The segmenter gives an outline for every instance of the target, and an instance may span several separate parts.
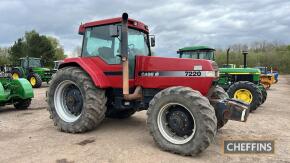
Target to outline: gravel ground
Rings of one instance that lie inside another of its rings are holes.
[[[144,111],[138,113],[126,120],[117,120],[107,119],[96,129],[90,132],[82,134],[68,134],[60,132],[54,126],[52,120],[49,119],[49,115],[46,109],[48,104],[45,101],[45,93],[47,86],[39,89],[35,89],[35,97],[29,110],[21,111],[15,110],[11,105],[0,109],[0,162],[57,162],[61,163],[74,162],[174,162],[275,162],[290,162],[290,86],[290,76],[281,76],[278,84],[274,85],[268,92],[268,99],[258,110],[251,114],[246,123],[235,122],[231,121],[222,129],[218,133],[213,144],[201,154],[196,157],[186,157],[173,154],[162,151],[156,146],[146,127],[146,112]],[[275,154],[265,155],[248,155],[242,154],[228,155],[224,155],[222,149],[222,141],[225,139],[275,139]]]

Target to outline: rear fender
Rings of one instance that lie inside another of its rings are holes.
[[[93,81],[96,87],[103,88],[105,88],[110,87],[110,83],[107,77],[103,72],[98,66],[90,66],[82,60],[78,60],[77,62],[65,62],[60,65],[59,68],[60,69],[67,67],[79,67],[83,69],[89,75]]]

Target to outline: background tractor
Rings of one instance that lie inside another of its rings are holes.
[[[31,100],[33,97],[34,96],[32,87],[30,83],[25,79],[12,79],[11,74],[9,73],[0,72],[0,106],[8,105],[13,104],[16,109],[26,109],[30,106],[31,102]]]
[[[228,98],[224,90],[216,86],[218,78],[218,66],[214,61],[156,57],[151,56],[150,46],[154,45],[154,37],[149,38],[148,26],[139,21],[128,19],[128,14],[124,13],[122,17],[97,21],[83,24],[79,27],[79,33],[84,36],[81,56],[76,58],[67,58],[60,66],[50,84],[47,95],[48,109],[55,125],[63,132],[80,133],[94,129],[102,122],[105,117],[114,118],[127,118],[131,116],[137,111],[148,110],[147,126],[157,145],[164,150],[184,155],[195,155],[206,149],[215,137],[217,128],[221,128],[228,120],[245,121],[249,114],[248,104]]]
[[[37,88],[41,87],[43,81],[48,83],[51,79],[53,72],[54,71],[47,68],[44,68],[40,58],[26,57],[23,58],[20,58],[19,63],[20,64],[16,67],[12,68],[11,72],[13,79],[24,78],[26,78],[31,84],[33,88]]]
[[[226,90],[230,98],[234,98],[239,99],[245,102],[250,103],[250,107],[251,111],[256,110],[258,106],[265,102],[267,97],[267,93],[264,87],[260,83],[260,70],[255,68],[247,68],[247,52],[245,51],[243,52],[244,58],[244,63],[243,68],[236,68],[236,65],[229,63],[229,54],[230,48],[227,51],[227,63],[222,66],[222,68],[219,68],[220,73],[220,77],[217,84]],[[180,58],[205,59],[208,60],[215,60],[215,49],[211,48],[207,46],[194,46],[190,47],[180,48],[177,52]]]

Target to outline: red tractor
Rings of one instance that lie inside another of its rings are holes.
[[[217,129],[222,127],[229,120],[246,121],[249,114],[248,105],[239,101],[229,99],[224,90],[217,86],[219,73],[217,64],[213,61],[176,58],[151,57],[150,45],[154,46],[155,42],[154,37],[149,38],[148,26],[139,21],[128,19],[128,14],[124,13],[121,17],[82,24],[79,29],[79,34],[83,35],[83,44],[81,57],[65,59],[52,80],[47,94],[50,116],[61,131],[71,133],[80,133],[92,130],[100,124],[105,117],[116,118],[128,118],[137,111],[147,110],[147,124],[150,132],[158,146],[164,150],[184,155],[195,155],[206,149],[215,137]]]

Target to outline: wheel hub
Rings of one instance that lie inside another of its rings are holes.
[[[168,103],[161,108],[158,114],[157,121],[159,130],[163,137],[168,141],[174,144],[184,144],[191,140],[195,134],[196,128],[195,119],[193,115],[188,108],[181,104],[177,103]]]
[[[79,87],[77,86],[75,82],[69,80],[65,80],[60,83],[57,87],[54,94],[54,102],[56,111],[59,117],[64,121],[69,123],[74,122],[78,120],[82,113],[83,105],[84,98]]]
[[[168,125],[172,132],[179,136],[184,136],[189,135],[192,133],[193,123],[192,118],[185,112],[181,110],[172,110],[174,111],[170,111],[167,115]]]
[[[81,113],[83,103],[81,93],[79,89],[74,85],[72,85],[68,87],[64,90],[64,102],[69,112],[77,116]]]
[[[252,102],[253,98],[252,94],[249,90],[245,89],[241,89],[237,90],[234,94],[234,98],[239,99],[245,102],[250,103]]]

